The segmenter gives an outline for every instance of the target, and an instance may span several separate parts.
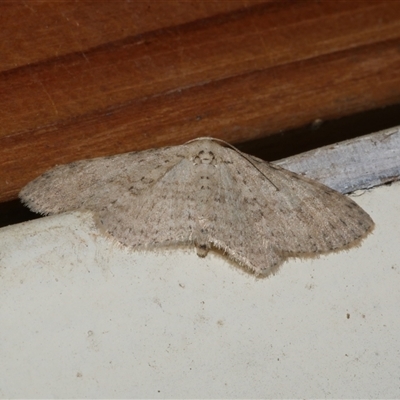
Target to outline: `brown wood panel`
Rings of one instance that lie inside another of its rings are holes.
[[[175,26],[225,13],[243,9],[262,2],[262,0],[222,1],[129,1],[123,0],[101,1],[68,1],[62,0],[52,1],[32,0],[20,1],[16,0],[8,1],[1,0],[0,5],[1,47],[0,72],[76,52],[84,52],[107,43],[120,40],[147,32]]]
[[[21,187],[31,179],[54,165],[80,159],[170,144],[178,144],[197,136],[213,135],[234,142],[257,138],[304,125],[318,118],[329,119],[400,102],[400,1],[366,1],[352,2],[215,2],[214,7],[205,6],[191,19],[189,15],[198,2],[184,2],[178,19],[171,18],[174,2],[166,2],[171,8],[164,6],[158,25],[153,22],[143,22],[123,35],[116,27],[115,4],[123,10],[120,2],[101,3],[101,15],[95,13],[98,2],[41,2],[41,10],[51,9],[50,16],[61,15],[62,8],[68,6],[74,21],[84,21],[85,29],[76,32],[79,43],[73,41],[65,23],[59,28],[52,26],[53,37],[68,36],[68,42],[58,54],[54,41],[30,55],[30,64],[23,57],[19,67],[5,69],[0,75],[0,113],[2,124],[0,131],[0,201],[14,198]],[[155,19],[154,2],[148,2],[151,6],[147,15],[144,3],[139,3],[138,13]],[[104,35],[99,37],[92,33],[102,29],[99,20],[106,27]],[[130,20],[127,16],[118,27],[122,30]],[[218,8],[215,3],[226,3],[226,9]],[[167,25],[169,14],[174,25]],[[38,2],[23,2],[36,7]],[[110,11],[110,20],[107,19],[107,6]],[[136,13],[133,5],[129,13]]]

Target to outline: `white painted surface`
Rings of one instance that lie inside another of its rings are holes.
[[[277,275],[260,281],[246,274],[218,255],[210,254],[204,259],[198,258],[194,250],[153,253],[128,252],[99,234],[94,228],[89,214],[74,213],[47,218],[0,229],[0,397],[68,397],[72,398],[117,397],[165,398],[169,397],[226,398],[251,397],[300,398],[394,398],[400,396],[400,183],[387,187],[381,187],[354,198],[376,221],[375,231],[358,248],[309,260],[291,260],[283,265]]]

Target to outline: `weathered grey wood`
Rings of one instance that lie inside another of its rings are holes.
[[[392,181],[398,180],[400,176],[400,126],[389,129],[354,139],[327,146],[277,161],[274,163],[287,169],[318,181],[342,193],[348,193],[360,189],[366,189]]]

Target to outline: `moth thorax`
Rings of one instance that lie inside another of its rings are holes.
[[[209,165],[216,165],[216,158],[213,152],[209,150],[201,150],[194,156],[193,161],[195,165],[198,165],[202,164]]]

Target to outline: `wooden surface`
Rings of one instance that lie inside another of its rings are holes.
[[[184,142],[198,136],[215,136],[233,143],[265,137],[284,130],[300,127],[319,119],[327,120],[398,103],[400,98],[400,1],[319,1],[277,2],[243,1],[173,2],[88,2],[16,1],[0,3],[0,94],[0,201],[14,199],[23,185],[54,165],[82,159]]]
[[[400,179],[400,126],[389,129],[316,149],[277,161],[275,164],[291,171],[308,177],[324,184],[335,190],[345,194],[360,190],[367,189]]]

